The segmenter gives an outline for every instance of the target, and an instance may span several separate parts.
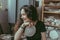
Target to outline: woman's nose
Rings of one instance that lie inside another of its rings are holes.
[[[21,16],[22,19],[26,17],[25,16]]]

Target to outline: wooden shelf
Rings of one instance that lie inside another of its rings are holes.
[[[60,12],[54,12],[44,11],[44,13],[49,14],[60,14]]]
[[[60,19],[60,5],[57,4],[60,3],[60,0],[43,0],[42,3],[42,19],[44,23],[44,17],[46,17],[46,18],[50,16],[52,16],[57,19],[57,18]],[[60,28],[60,26],[52,25],[48,24],[50,25],[47,24],[46,26],[52,26],[50,27]],[[51,5],[50,2],[54,3]],[[50,9],[50,10],[49,11],[49,9]]]
[[[52,6],[48,4],[44,4],[45,7],[53,8],[58,9],[60,9],[60,6],[55,6],[57,5]]]
[[[59,2],[60,0],[51,0],[49,1],[55,2]]]
[[[46,3],[51,2],[60,2],[60,0],[45,0],[44,2]]]
[[[45,26],[48,26],[49,28],[49,26],[57,28],[60,28],[60,26],[53,25],[49,25],[45,24]]]

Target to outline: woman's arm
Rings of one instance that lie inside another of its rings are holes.
[[[20,24],[20,21],[17,21],[14,28],[14,33],[17,32],[18,29]]]
[[[41,32],[42,38],[42,40],[47,40],[46,36],[46,32]]]
[[[22,35],[23,35],[23,31],[24,29],[20,27],[18,31],[15,33],[14,40],[20,40]]]
[[[28,23],[23,23],[20,27],[16,33],[14,37],[14,40],[20,40],[22,35],[23,35],[24,31],[28,24],[29,26],[29,23]]]
[[[19,28],[19,26],[24,22],[18,17],[17,21],[14,28],[14,34]]]

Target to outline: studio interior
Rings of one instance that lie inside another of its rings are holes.
[[[0,40],[14,40],[14,35],[16,33],[16,31],[14,31],[15,26],[18,26],[16,25],[17,24],[19,23],[19,21],[17,21],[20,14],[20,9],[23,5],[33,5],[34,7],[36,7],[37,10],[38,18],[40,21],[44,22],[45,25],[45,28],[46,28],[46,38],[47,38],[47,40],[60,40],[60,0],[0,0]],[[16,29],[19,29],[16,27]],[[17,23],[18,22],[18,23]]]

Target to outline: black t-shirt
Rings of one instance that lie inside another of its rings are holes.
[[[41,40],[41,32],[45,32],[46,31],[44,23],[42,21],[38,21],[35,26],[36,28],[36,33],[31,37],[27,37],[27,40]]]

